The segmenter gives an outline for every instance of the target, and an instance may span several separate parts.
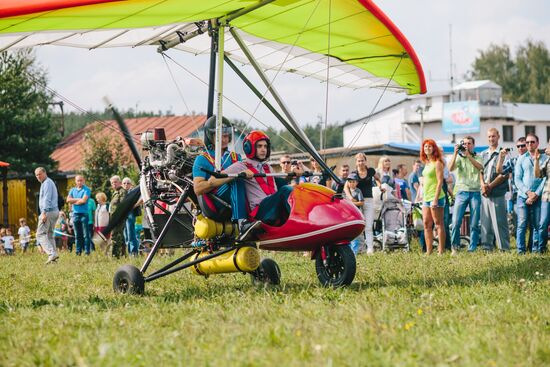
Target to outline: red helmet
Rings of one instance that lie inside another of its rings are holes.
[[[266,161],[270,157],[271,149],[270,140],[268,136],[263,132],[258,130],[254,130],[249,133],[245,137],[243,141],[243,150],[248,159],[256,159],[256,143],[264,139],[267,143],[268,150],[267,152]]]

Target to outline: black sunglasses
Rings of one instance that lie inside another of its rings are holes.
[[[290,161],[281,161],[281,164],[289,164],[292,162]]]
[[[526,144],[520,144],[515,147],[519,148],[525,148],[526,146]]]
[[[538,142],[534,141],[526,141],[526,144],[535,144]]]

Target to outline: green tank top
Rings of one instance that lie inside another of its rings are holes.
[[[431,162],[426,164],[423,171],[423,176],[424,180],[423,185],[423,202],[432,202],[435,197],[435,193],[437,185],[436,164],[435,162]],[[442,188],[438,199],[442,199],[445,195]]]

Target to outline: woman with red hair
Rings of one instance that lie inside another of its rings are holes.
[[[441,152],[434,140],[427,139],[422,142],[420,157],[425,166],[423,173],[423,208],[422,206],[426,249],[428,256],[433,252],[433,228],[434,223],[439,237],[438,254],[442,254],[444,250],[445,240],[444,217],[443,217],[445,202],[445,195],[442,189],[444,177],[444,165]]]

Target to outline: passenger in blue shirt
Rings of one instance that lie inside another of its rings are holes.
[[[194,191],[197,196],[209,193],[212,193],[226,202],[231,203],[232,215],[232,220],[239,223],[239,226],[243,226],[248,214],[246,206],[246,197],[244,185],[240,184],[232,178],[226,178],[218,179],[210,175],[209,173],[202,170],[203,168],[209,171],[215,171],[215,150],[214,146],[215,138],[215,134],[216,116],[211,116],[205,123],[204,127],[205,143],[207,148],[206,152],[196,158],[193,167],[193,181]],[[232,128],[229,120],[223,117],[221,169],[225,169],[234,163],[242,159],[237,153],[228,151],[228,146],[232,138]],[[221,209],[221,205],[215,201],[214,202],[218,209]]]
[[[89,240],[90,236],[88,222],[89,222],[88,213],[88,200],[91,195],[91,190],[84,184],[86,179],[81,175],[77,175],[75,178],[75,186],[70,190],[66,202],[72,205],[72,212],[73,224],[76,240],[75,238],[76,246],[76,255],[80,255],[84,249],[86,255],[90,255],[90,242]]]
[[[528,221],[535,224],[533,227],[533,243],[532,250],[535,254],[541,252],[542,246],[541,240],[543,236],[538,229],[537,223],[540,223],[541,203],[540,199],[546,178],[539,178],[535,176],[534,167],[534,161],[539,145],[539,138],[534,134],[531,133],[526,135],[526,141],[528,152],[518,158],[514,173],[514,182],[518,192],[517,205],[518,222],[516,239],[517,241],[517,250],[519,254],[524,254],[526,250],[525,245],[525,234]],[[540,154],[539,162],[540,166],[547,158],[546,154]]]

